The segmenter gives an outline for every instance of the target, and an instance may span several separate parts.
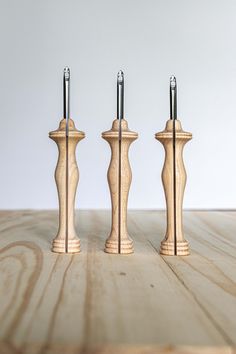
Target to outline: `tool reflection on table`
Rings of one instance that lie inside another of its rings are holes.
[[[133,242],[128,233],[127,226],[127,209],[128,197],[132,176],[131,168],[129,163],[128,154],[131,143],[138,138],[138,134],[129,130],[127,121],[124,118],[124,75],[122,71],[119,71],[117,77],[117,117],[114,121],[111,130],[102,133],[102,138],[109,142],[111,149],[111,153],[112,153],[110,165],[108,171],[108,181],[110,189],[112,206],[112,223],[110,235],[106,241],[105,252],[116,254],[128,254],[133,252]]]
[[[58,147],[59,156],[55,173],[55,178],[57,186],[59,201],[59,227],[58,232],[52,244],[52,251],[60,253],[76,253],[80,251],[80,241],[75,231],[74,218],[74,208],[76,191],[79,179],[79,173],[76,161],[75,152],[78,142],[84,138],[85,134],[75,128],[74,122],[70,117],[70,70],[67,66],[64,70],[63,81],[63,102],[64,116],[61,121],[58,129],[49,133],[49,137],[55,141]]]
[[[156,134],[155,138],[163,144],[165,151],[165,161],[162,173],[162,180],[165,192],[167,211],[167,228],[165,237],[161,244],[160,253],[164,255],[189,255],[189,244],[184,238],[182,217],[183,197],[187,178],[183,160],[183,149],[185,144],[192,139],[192,134],[183,131],[180,121],[177,118],[177,85],[175,76],[171,76],[170,81],[170,119],[167,121],[165,130]]]

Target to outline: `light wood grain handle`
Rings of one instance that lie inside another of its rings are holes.
[[[156,139],[160,141],[163,145],[165,150],[165,160],[162,173],[162,180],[165,194],[167,210],[167,228],[165,238],[161,244],[161,253],[167,255],[189,255],[189,247],[188,242],[184,239],[182,210],[183,208],[183,199],[186,182],[186,173],[183,160],[183,150],[184,146],[192,137],[191,133],[183,132],[180,121],[175,120],[176,128],[175,153],[175,170],[174,167],[173,132],[173,120],[169,120],[164,131],[156,134]],[[175,199],[174,196],[174,184],[175,186]],[[174,169],[175,171],[175,178],[174,175]]]
[[[65,129],[65,121],[64,118],[61,122],[58,130],[50,133],[49,135],[57,144],[59,153],[58,160],[55,172],[55,178],[57,187],[59,202],[59,226],[57,235],[53,241],[52,250],[54,252],[64,253],[66,252],[71,253],[80,252],[80,241],[75,230],[74,219],[74,209],[76,192],[79,179],[79,171],[77,166],[75,153],[76,147],[79,141],[85,137],[84,133],[76,130],[72,120],[69,121],[68,153],[68,171],[67,167],[66,138]],[[68,192],[67,189],[67,172],[68,174]],[[68,193],[68,199],[67,196],[67,191]]]
[[[123,253],[127,254],[133,252],[133,242],[128,233],[127,226],[127,208],[129,191],[132,178],[132,174],[128,156],[130,144],[138,137],[137,133],[129,131],[127,122],[123,119],[122,122],[122,138],[119,148],[119,122],[116,118],[114,122],[111,130],[102,134],[102,136],[109,144],[111,148],[111,159],[107,174],[111,197],[112,209],[112,223],[110,235],[106,242],[105,249],[106,253]],[[119,168],[119,163],[121,167]]]

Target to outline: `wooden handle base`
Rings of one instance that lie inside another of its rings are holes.
[[[72,240],[68,240],[67,247],[67,249],[66,250],[65,244],[65,240],[54,239],[52,245],[52,252],[59,253],[79,253],[80,251],[80,240],[78,239]]]
[[[134,252],[133,242],[131,239],[122,241],[120,243],[117,241],[113,241],[109,239],[107,239],[105,246],[105,251],[106,253],[119,254],[130,254]]]
[[[174,242],[162,241],[161,243],[160,250],[160,254],[169,256],[173,256],[177,254],[179,256],[186,256],[190,254],[188,241],[185,240],[183,241],[178,242],[177,241],[176,246]]]

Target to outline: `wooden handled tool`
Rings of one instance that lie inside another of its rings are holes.
[[[185,144],[192,139],[192,134],[183,131],[180,121],[177,118],[177,88],[176,79],[173,75],[170,79],[170,119],[167,121],[165,130],[156,134],[155,138],[163,144],[165,151],[165,160],[162,175],[162,180],[165,192],[167,211],[167,226],[166,235],[164,239],[161,243],[160,253],[164,255],[189,255],[189,244],[184,238],[182,218],[182,212],[183,198],[186,181],[186,173],[183,160],[183,149]]]
[[[70,70],[66,67],[64,70],[63,87],[64,85],[64,117],[61,121],[57,130],[49,133],[49,137],[56,142],[57,146],[58,146],[59,156],[55,172],[55,178],[58,192],[59,202],[59,227],[58,232],[52,244],[52,251],[60,253],[75,253],[80,252],[80,241],[75,231],[74,218],[74,208],[76,191],[79,179],[79,171],[76,161],[75,152],[78,142],[84,138],[85,134],[75,128],[74,122],[70,117]]]
[[[109,142],[111,149],[111,160],[108,172],[108,181],[110,189],[112,206],[112,223],[110,235],[106,241],[105,248],[105,253],[126,254],[133,252],[133,242],[128,234],[127,225],[127,209],[128,197],[132,176],[131,168],[129,163],[128,154],[131,143],[138,138],[138,134],[129,130],[127,121],[124,118],[124,75],[122,71],[119,71],[117,79],[117,119],[114,120],[111,130],[102,133],[102,138]]]

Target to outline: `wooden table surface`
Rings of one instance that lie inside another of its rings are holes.
[[[236,346],[236,211],[222,212],[184,212],[185,234],[191,245],[191,255],[187,257],[166,257],[159,255],[159,246],[165,232],[165,211],[129,211],[129,230],[135,245],[135,253],[131,255],[110,255],[103,252],[104,243],[110,229],[110,211],[76,211],[76,226],[81,240],[82,252],[77,255],[58,255],[50,252],[51,242],[57,231],[57,211],[0,211],[0,353],[32,354],[37,353],[69,354],[74,353],[208,353],[233,353]]]

